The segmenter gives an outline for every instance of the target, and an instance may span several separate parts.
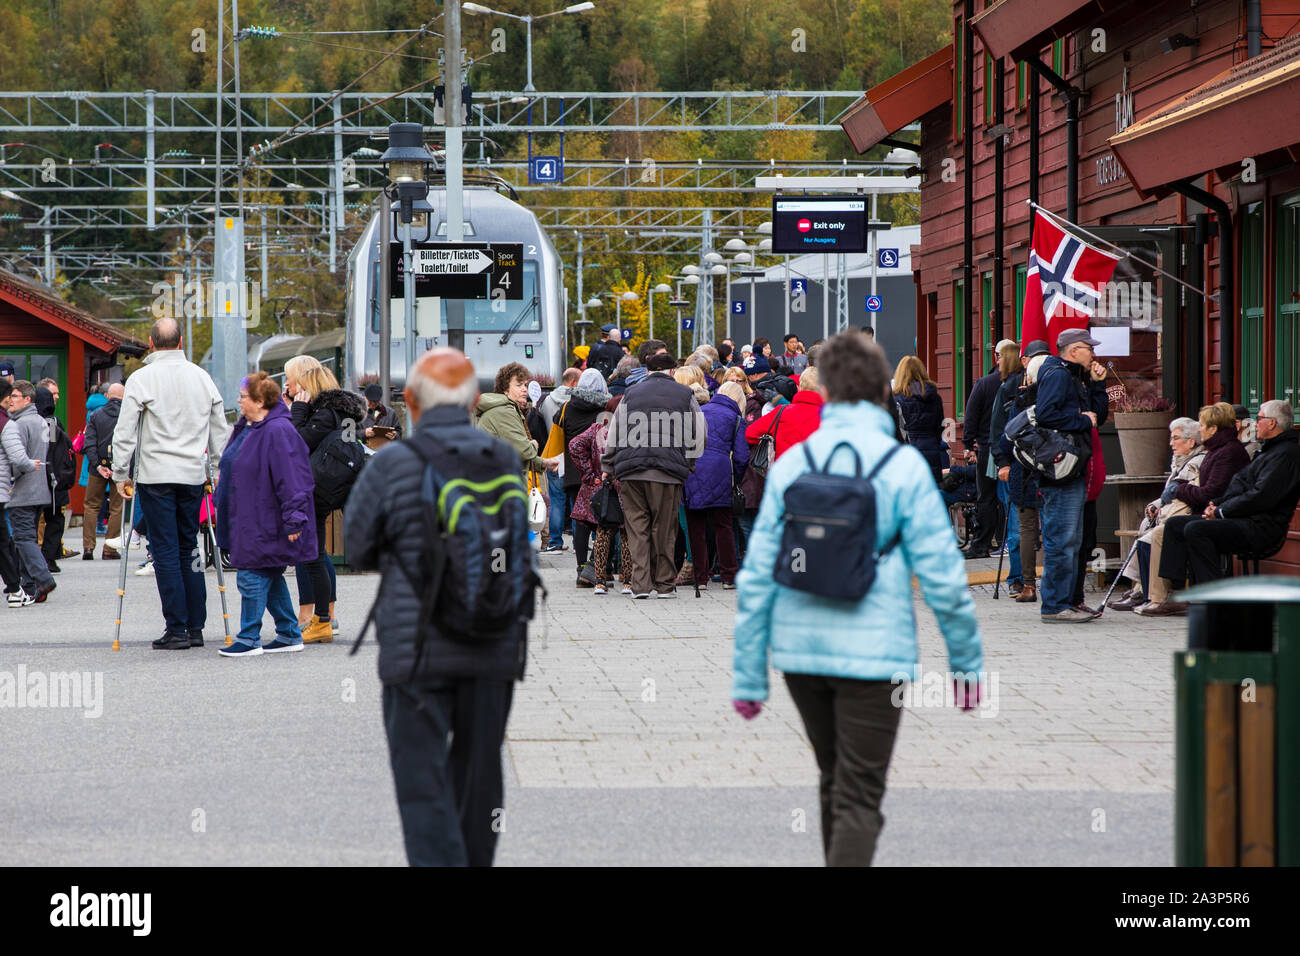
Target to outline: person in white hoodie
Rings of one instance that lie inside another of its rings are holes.
[[[198,554],[199,516],[206,478],[205,454],[218,461],[229,435],[221,396],[208,373],[185,358],[179,324],[172,318],[155,321],[150,336],[151,353],[144,360],[145,365],[127,379],[120,413],[113,435],[112,478],[127,499],[136,494],[148,526],[156,580],[166,624],[163,636],[152,643],[156,649],[183,649],[203,645],[202,630],[206,622],[206,582]],[[129,480],[131,456],[137,456],[135,483]]]

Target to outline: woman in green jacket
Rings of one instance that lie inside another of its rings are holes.
[[[473,419],[475,426],[510,444],[519,452],[524,472],[531,471],[558,470],[560,458],[543,458],[535,441],[528,434],[524,412],[527,401],[528,370],[520,363],[512,362],[502,367],[495,377],[494,392],[481,396],[474,411]]]

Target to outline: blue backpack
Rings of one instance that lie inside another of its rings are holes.
[[[801,446],[810,469],[793,482],[784,493],[785,514],[781,550],[774,571],[774,579],[781,585],[825,598],[854,602],[861,600],[873,586],[877,564],[899,543],[897,533],[881,551],[876,552],[876,495],[871,481],[902,445],[894,445],[863,480],[861,460],[855,447],[845,440],[834,446],[824,466],[819,470],[806,443]],[[827,468],[838,449],[847,447],[854,457],[854,476],[830,474]]]

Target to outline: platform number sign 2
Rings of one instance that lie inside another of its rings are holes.
[[[532,182],[538,184],[559,182],[561,166],[558,156],[536,156],[531,159],[530,168]]]

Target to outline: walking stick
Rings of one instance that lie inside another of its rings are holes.
[[[123,612],[126,579],[129,563],[129,550],[135,527],[134,514],[136,503],[137,488],[135,483],[139,453],[143,415],[142,408],[137,425],[136,451],[132,456],[129,467],[129,483],[131,487],[131,494],[128,499],[129,504],[126,510],[125,522],[122,526],[123,545],[120,557],[119,584],[117,591],[118,598],[114,637],[112,647],[112,651],[120,651],[120,636]]]
[[[225,646],[229,647],[233,643],[229,626],[229,618],[221,550],[217,542],[214,517],[215,505],[215,499],[208,509],[208,528],[214,550],[214,563],[217,573],[219,591],[222,609],[223,628],[225,637]],[[205,485],[205,494],[211,496],[214,492],[211,471],[211,460],[208,464],[208,479]]]
[[[995,600],[999,599],[999,591],[1001,580],[1001,572],[1004,558],[1009,549],[1007,538],[1009,531],[1009,523],[1011,512],[1011,503],[1009,500],[1005,505],[1006,517],[1004,523],[1004,532],[1001,539],[1001,547],[999,551],[999,561],[995,583],[995,589],[993,597]]]
[[[1138,540],[1136,537],[1129,553],[1124,562],[1117,573],[1115,578],[1102,601],[1098,613],[1098,618],[1102,614],[1107,607],[1107,603],[1111,596],[1119,580],[1136,550]]]

